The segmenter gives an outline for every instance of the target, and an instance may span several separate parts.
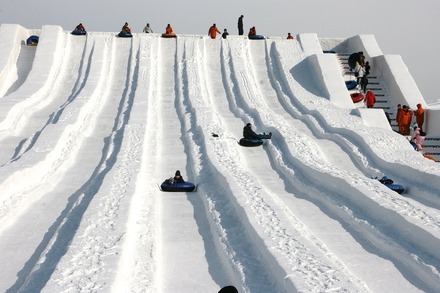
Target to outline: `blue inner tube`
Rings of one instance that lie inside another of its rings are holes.
[[[243,146],[252,147],[259,146],[263,144],[263,140],[261,139],[253,139],[241,138],[239,142],[240,145]]]
[[[264,39],[264,36],[260,35],[253,35],[249,36],[249,39],[257,40],[260,39]]]
[[[402,185],[396,184],[385,184],[385,186],[386,186],[392,190],[400,194],[402,194],[404,191],[404,187]]]
[[[358,83],[354,80],[349,80],[351,81],[345,81],[346,86],[348,90],[350,90],[356,88],[357,84]]]
[[[29,37],[26,42],[27,45],[34,45],[38,44],[39,40],[39,37],[35,35],[33,35]]]
[[[84,30],[74,30],[70,33],[73,35],[85,35],[88,33]]]
[[[123,37],[127,38],[132,37],[132,34],[124,31],[121,31],[118,35],[119,37]]]
[[[195,187],[195,186],[193,183],[189,182],[175,182],[171,184],[167,178],[161,185],[161,189],[162,191],[171,192],[190,192],[194,191]]]

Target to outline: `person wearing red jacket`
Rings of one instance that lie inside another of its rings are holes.
[[[248,35],[248,37],[255,36],[256,34],[256,29],[254,25],[252,28],[250,28]]]
[[[375,104],[376,100],[375,94],[370,90],[368,90],[365,97],[365,101],[364,101],[367,108],[373,108],[374,104]]]
[[[423,127],[425,113],[424,108],[423,110],[421,103],[417,104],[417,110],[414,111],[414,115],[416,118],[416,122],[422,132],[423,132]]]
[[[221,33],[216,26],[215,22],[209,29],[208,34],[211,38],[212,39],[216,39],[216,37],[217,33]]]

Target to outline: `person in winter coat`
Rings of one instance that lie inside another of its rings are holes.
[[[360,85],[361,79],[364,75],[364,70],[362,66],[361,66],[359,62],[356,62],[355,68],[354,70],[354,74],[357,79],[357,84]]]
[[[349,68],[350,66],[350,71],[354,70],[357,61],[360,65],[363,65],[362,60],[363,62],[363,52],[361,51],[359,52],[357,52],[350,55],[348,60]]]
[[[221,33],[216,26],[215,22],[209,29],[208,34],[211,38],[212,39],[216,39],[216,37],[217,33]]]
[[[369,82],[368,79],[368,78],[364,73],[363,76],[361,78],[360,82],[361,88],[364,94],[365,94],[367,90],[367,86]]]
[[[172,34],[173,32],[173,28],[169,25],[171,24],[167,24],[167,25],[165,33],[168,34]]]
[[[225,28],[223,33],[222,34],[222,38],[225,39],[226,39],[229,34],[226,28]]]
[[[252,129],[252,125],[251,123],[247,123],[245,127],[243,129],[243,137],[247,139],[255,139],[270,138],[272,134],[273,133],[269,133],[269,135],[265,134],[259,134],[255,133]]]
[[[414,111],[414,115],[416,118],[416,122],[418,125],[420,129],[420,131],[423,131],[423,126],[425,113],[424,108],[423,110],[421,103],[417,104],[417,110]]]
[[[410,139],[410,142],[414,142],[416,146],[416,150],[419,151],[420,151],[424,148],[423,147],[422,145],[425,139],[425,135],[427,135],[421,131],[419,127],[418,128],[417,125],[414,127],[414,131]]]
[[[173,179],[174,179],[174,182],[181,182],[181,183],[185,182],[179,170],[176,170],[175,175]]]
[[[250,28],[248,35],[248,37],[255,36],[256,34],[256,29],[254,25],[252,28]]]
[[[152,28],[151,28],[149,23],[147,23],[143,30],[144,33],[153,33],[153,32]]]
[[[397,105],[396,114],[396,118],[395,118],[398,128],[398,132],[401,133],[400,130],[400,120],[402,115],[403,109],[400,104]]]
[[[292,33],[288,33],[287,38],[288,39],[294,39],[294,37],[290,34]]]
[[[401,114],[400,119],[398,122],[399,126],[399,130],[400,134],[405,135],[410,135],[410,128],[412,117],[412,111],[405,105],[403,105]]]
[[[375,94],[370,90],[368,90],[366,94],[365,99],[364,101],[367,108],[373,108],[374,104],[375,104],[376,100]]]
[[[121,31],[129,33],[131,33],[131,29],[128,24],[127,21],[122,28]]]
[[[78,23],[80,24],[76,26],[75,29],[75,30],[84,31],[85,31],[85,28],[82,23]]]
[[[238,33],[239,35],[243,35],[244,34],[243,25],[243,20],[244,16],[242,15],[241,15],[238,20]]]
[[[366,77],[367,76],[370,74],[371,67],[369,63],[369,62],[368,60],[365,64],[364,69]]]

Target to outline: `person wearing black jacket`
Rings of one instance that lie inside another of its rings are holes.
[[[350,55],[348,60],[348,64],[350,68],[350,70],[353,70],[355,67],[357,61],[361,66],[365,65],[363,63],[363,53],[361,50],[360,52],[354,53]]]
[[[243,35],[244,34],[243,25],[243,20],[244,16],[242,15],[241,15],[238,20],[238,33],[239,35]]]
[[[247,123],[245,127],[243,129],[243,137],[247,139],[270,139],[272,134],[273,133],[269,133],[268,135],[264,133],[265,134],[258,134],[253,131],[251,123]]]

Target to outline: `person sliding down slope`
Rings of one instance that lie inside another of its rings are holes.
[[[252,125],[251,123],[247,123],[245,127],[243,129],[243,137],[247,139],[270,139],[272,135],[271,131],[268,135],[264,133],[263,134],[259,134],[255,133],[252,129]]]

